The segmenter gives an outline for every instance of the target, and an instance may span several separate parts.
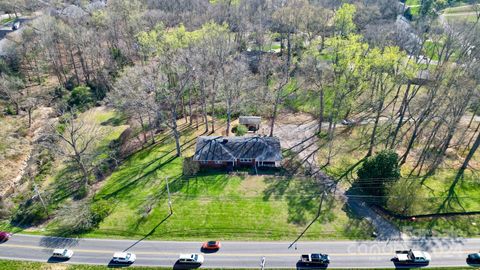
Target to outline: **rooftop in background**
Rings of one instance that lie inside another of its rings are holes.
[[[239,119],[240,124],[260,124],[261,120],[261,117],[255,116],[240,116]]]

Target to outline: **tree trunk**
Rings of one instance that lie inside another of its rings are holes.
[[[181,152],[180,137],[177,127],[176,121],[177,115],[176,108],[173,108],[172,113],[172,117],[171,122],[172,120],[171,127],[174,135],[176,147],[176,156],[179,157],[181,156]]]
[[[27,111],[28,111],[28,128],[31,128],[32,124],[32,113],[33,107],[29,107]]]
[[[212,93],[211,104],[211,117],[212,133],[216,132],[215,131],[215,95],[216,94]]]
[[[193,124],[192,115],[193,117],[192,113],[193,115],[192,108],[192,96],[191,98],[192,92],[190,88],[189,89],[189,93],[188,91],[189,98],[188,102],[189,110],[189,124],[190,126]]]
[[[227,107],[227,121],[226,132],[226,136],[229,136],[230,132],[231,118],[231,103],[229,99],[228,98],[226,103]]]
[[[378,107],[377,108],[377,113],[376,115],[374,124],[370,139],[370,144],[369,149],[367,153],[367,157],[369,157],[372,155],[373,149],[375,142],[376,131],[379,123],[379,120],[383,106],[384,102],[384,99],[382,99],[379,103]]]
[[[77,67],[75,63],[75,59],[73,53],[73,49],[70,47],[69,46],[70,56],[74,70],[75,75],[77,83],[77,85],[80,85],[80,83]]]
[[[400,129],[403,125],[403,120],[405,116],[406,111],[408,106],[408,98],[411,85],[412,84],[408,83],[407,88],[404,95],[401,106],[399,111],[400,117],[397,124],[396,128],[392,136],[392,140],[391,142],[390,149],[393,149],[395,145],[396,139],[398,135],[398,133]]]
[[[277,116],[278,110],[278,105],[280,101],[281,91],[281,90],[283,87],[282,85],[278,90],[277,88],[277,93],[273,108],[273,109],[270,126],[270,137],[273,137],[275,121]]]
[[[318,121],[318,134],[320,134],[322,129],[322,125],[324,120],[324,94],[323,87],[321,87],[320,90],[319,95],[320,101]]]
[[[207,99],[205,91],[205,84],[203,80],[202,81],[201,86],[202,104],[202,111],[205,127],[205,133],[207,134],[209,130],[208,120],[207,109]]]
[[[146,132],[146,129],[143,118],[140,112],[139,114],[139,118],[142,129],[143,136],[144,140],[144,144],[145,144],[149,141],[148,140]]]
[[[181,99],[182,109],[182,113],[185,120],[186,125],[188,122],[186,110],[185,101],[184,97],[182,95]]]

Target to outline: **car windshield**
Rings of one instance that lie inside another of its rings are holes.
[[[125,257],[125,259],[129,260],[128,259],[130,258],[131,254],[129,253],[127,253]]]
[[[198,255],[196,254],[193,256],[191,257],[193,257],[196,262],[198,258]]]
[[[209,241],[208,244],[209,246],[213,246],[216,245],[216,241]]]
[[[63,255],[66,255],[67,253],[67,249],[65,249],[64,248]]]

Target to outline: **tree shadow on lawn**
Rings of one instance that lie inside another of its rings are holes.
[[[143,169],[147,168],[140,164],[138,167],[143,167],[143,168],[129,172],[126,171],[124,174],[117,175],[118,178],[123,179],[132,179],[128,176],[138,175],[140,170],[141,175],[127,182],[122,183],[119,188],[107,194],[100,195],[102,199],[107,199],[118,196],[124,192],[129,192],[133,188],[137,187],[138,185],[142,183],[141,179],[142,180],[146,179],[158,170],[162,168],[170,163],[178,157],[173,156],[168,159],[158,164],[154,167],[145,172],[144,173]],[[143,184],[147,184],[144,181]]]
[[[170,212],[165,218],[160,221],[157,225],[153,227],[151,231],[146,234],[140,239],[138,240],[134,243],[122,251],[125,252],[137,245],[137,244],[141,242],[147,238],[155,233],[156,229],[169,219],[173,214],[173,212]]]
[[[76,169],[72,166],[68,166],[63,169],[55,176],[55,180],[52,185],[51,190],[52,188],[52,193],[49,199],[54,202],[59,202],[75,194],[79,189],[83,185],[81,177],[76,173]]]
[[[354,239],[363,238],[367,239],[374,238],[373,235],[374,229],[372,225],[365,219],[363,219],[356,215],[348,205],[349,204],[345,203],[342,208],[342,209],[346,214],[349,220],[347,224],[343,228],[343,234],[348,238]]]
[[[121,183],[121,187],[114,191],[104,195],[102,195],[102,198],[106,199],[117,196],[124,191],[128,190],[137,185],[139,181],[151,175],[168,164],[177,159],[175,153],[177,149],[173,148],[170,150],[162,152],[164,154],[153,159],[145,164],[140,164],[134,167],[131,165],[128,167],[130,170],[124,168],[122,173],[118,173],[115,177],[122,179],[127,179],[127,183]],[[133,156],[134,159],[138,158],[143,159],[150,155],[155,148],[153,146],[149,148],[138,154],[140,156]],[[182,144],[181,147],[185,150],[191,147],[195,144],[196,138],[196,137],[190,139]],[[145,170],[148,168],[157,162],[160,162],[150,169],[145,172]],[[141,174],[133,180],[128,181],[128,180],[135,176]],[[170,155],[171,155],[167,160],[163,161],[163,159]],[[181,173],[180,171],[177,173]],[[120,183],[116,183],[117,185]]]
[[[263,201],[269,201],[272,197],[276,200],[286,199],[288,207],[288,222],[299,225],[305,225],[311,218],[317,214],[323,190],[321,186],[314,178],[308,178],[296,179],[289,177],[269,177],[265,178],[267,186],[264,192]],[[322,213],[326,214],[327,210],[324,209],[332,210],[332,206],[327,204],[332,204],[334,200],[325,200],[322,209]]]

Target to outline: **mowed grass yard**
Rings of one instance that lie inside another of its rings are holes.
[[[164,239],[173,240],[226,239],[261,240],[294,239],[316,215],[320,198],[320,192],[316,190],[317,185],[308,179],[293,179],[272,175],[253,175],[247,172],[229,174],[223,171],[206,171],[196,177],[188,178],[182,176],[182,158],[175,157],[175,147],[173,137],[167,132],[157,138],[157,144],[142,150],[131,156],[107,179],[95,196],[95,200],[108,200],[115,206],[110,215],[100,223],[100,227],[84,236],[91,237],[107,237]],[[321,219],[312,226],[303,239],[315,240],[322,239],[368,239],[371,235],[372,229],[368,223],[352,217],[342,210],[343,204],[332,200],[324,203]],[[184,156],[193,155],[196,137],[202,132],[181,124],[182,136],[181,140]],[[169,217],[168,198],[165,180],[168,179],[174,213]]]

